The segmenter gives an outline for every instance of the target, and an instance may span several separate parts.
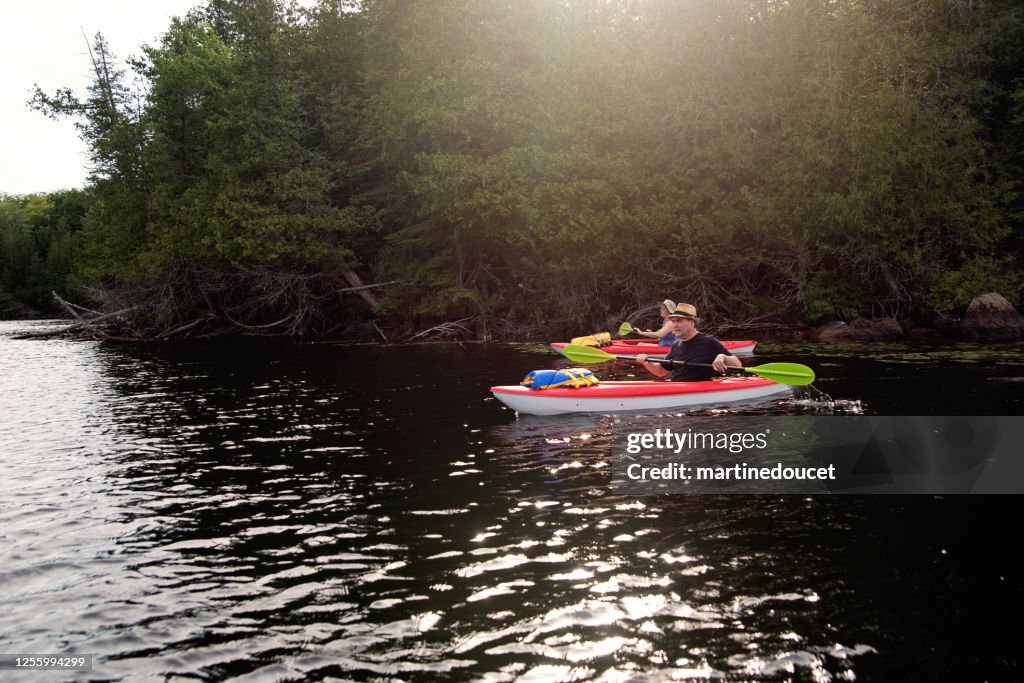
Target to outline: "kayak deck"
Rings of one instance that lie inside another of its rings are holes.
[[[626,381],[610,381],[577,389],[565,388],[534,390],[518,385],[492,387],[491,392],[502,403],[522,414],[547,415],[587,412],[614,412],[634,410],[659,410],[702,405],[747,402],[789,393],[789,387],[760,377],[726,377],[702,382]]]

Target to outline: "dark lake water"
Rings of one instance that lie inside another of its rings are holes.
[[[390,681],[931,680],[1020,681],[1024,675],[1016,622],[1024,606],[1018,521],[1023,509],[1015,496],[622,496],[610,490],[608,462],[618,431],[684,424],[692,415],[646,413],[520,419],[489,396],[489,385],[517,383],[529,370],[568,364],[539,344],[312,345],[248,339],[193,344],[118,346],[89,342],[13,340],[11,334],[46,323],[0,323],[0,653],[89,653],[97,657],[90,672],[1,672],[1,680],[357,680]],[[817,370],[819,395],[772,401],[738,410],[765,414],[1020,415],[1024,393],[1024,345],[764,345],[753,362],[794,361]],[[622,364],[599,372],[623,378],[636,371]]]

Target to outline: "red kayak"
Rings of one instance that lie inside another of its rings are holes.
[[[612,354],[637,354],[644,353],[654,356],[665,356],[669,351],[670,347],[660,346],[652,340],[638,339],[616,340],[609,345],[596,347],[605,352]],[[758,341],[750,340],[742,340],[740,341],[722,341],[723,346],[735,355],[752,355]],[[550,343],[550,346],[560,353],[568,343]]]
[[[718,405],[761,401],[767,398],[791,394],[790,387],[759,377],[740,377],[733,376],[697,382],[631,381],[609,381],[579,388],[555,388],[537,391],[521,385],[491,387],[491,391],[498,400],[521,414],[546,415],[585,412],[613,412],[633,410],[667,410],[702,405]]]

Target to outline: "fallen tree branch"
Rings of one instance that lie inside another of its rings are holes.
[[[297,314],[291,313],[283,318],[272,323],[256,325],[245,324],[237,321],[225,312],[222,314],[226,319],[239,328],[245,330],[251,330],[266,329],[281,325],[295,318]]]
[[[15,336],[16,339],[40,339],[56,337],[81,332],[88,332],[95,337],[115,341],[137,341],[138,339],[123,337],[114,337],[97,328],[97,324],[104,323],[120,318],[134,311],[134,307],[120,310],[104,314],[63,300],[60,296],[53,292],[54,297],[61,307],[75,318],[78,322],[68,326],[53,330],[20,334]],[[85,318],[78,311],[94,313],[93,317]]]
[[[154,336],[154,339],[165,339],[173,335],[180,334],[187,331],[204,322],[210,320],[209,316],[206,317],[198,318],[190,322],[180,326],[160,333]]]
[[[57,329],[40,332],[29,332],[15,335],[11,338],[18,340],[37,339],[43,339],[61,336],[85,329],[79,322],[75,324]]]
[[[338,290],[338,293],[352,292],[397,284],[409,282],[406,280],[393,280],[391,281],[362,285],[354,287],[343,288]]]
[[[461,323],[473,320],[472,316],[452,322],[446,322],[427,329],[409,338],[409,342],[432,333],[442,337],[450,336],[458,334],[458,329],[467,334],[471,334],[471,331],[463,325]]]
[[[378,300],[362,282],[358,275],[354,271],[346,270],[341,274],[351,286],[349,291],[355,291],[369,305],[371,309],[376,309],[379,304]]]
[[[55,292],[51,292],[56,299],[66,308],[69,307],[79,311],[92,314],[95,316],[100,316],[104,315],[102,312],[87,308],[61,299]]]

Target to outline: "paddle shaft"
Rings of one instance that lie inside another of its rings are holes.
[[[767,379],[795,386],[811,384],[815,378],[813,370],[806,366],[793,363],[771,363],[763,366],[751,367],[743,367],[727,366],[726,371],[732,370],[754,375]],[[596,363],[616,359],[636,360],[636,355],[616,354],[611,354],[594,347],[568,345],[562,349],[563,354],[572,361],[583,363]],[[661,363],[662,367],[676,365],[696,367],[713,367],[713,365],[693,363],[694,362],[649,358],[647,362],[656,363]]]
[[[699,363],[695,363],[687,361],[668,360],[655,358],[648,358],[647,362],[652,363],[675,365],[689,367],[694,367],[713,368],[713,364]],[[637,360],[637,356],[631,355],[609,354],[619,359],[630,360]],[[727,366],[726,370],[733,370],[744,371],[744,368]]]

